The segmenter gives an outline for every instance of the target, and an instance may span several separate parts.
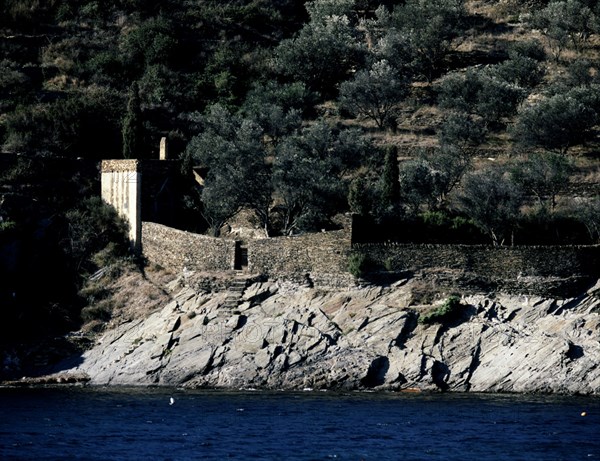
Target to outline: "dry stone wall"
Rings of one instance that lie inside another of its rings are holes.
[[[382,269],[401,271],[416,271],[426,269],[446,270],[450,274],[463,274],[465,279],[491,287],[513,291],[536,293],[546,293],[553,290],[557,293],[580,289],[582,285],[600,276],[600,246],[538,246],[496,247],[480,245],[426,245],[404,244],[361,244],[353,246],[353,251],[365,255],[372,266]],[[555,279],[562,279],[565,283],[560,283]]]
[[[600,246],[540,246],[496,247],[480,245],[428,245],[398,244],[376,245],[363,244],[354,246],[354,250],[363,253],[372,261],[383,266],[397,270],[416,270],[429,267],[437,268],[460,269],[469,272],[488,275],[506,279],[527,276],[554,277],[567,277],[577,275],[588,275],[600,272]]]
[[[214,238],[198,234],[187,232],[150,222],[144,222],[142,226],[143,255],[151,262],[178,272],[184,269],[199,271],[224,271],[233,270],[234,266],[236,242],[232,240]]]
[[[249,271],[255,273],[261,273],[272,276],[277,276],[299,281],[306,280],[322,285],[334,286],[350,284],[353,279],[347,271],[347,264],[350,247],[350,233],[346,230],[307,234],[299,236],[280,237],[250,241],[248,245],[248,253]]]
[[[253,240],[247,243],[249,273],[331,287],[342,287],[354,284],[354,278],[348,271],[349,256],[354,252],[365,255],[374,271],[428,271],[435,274],[440,284],[447,284],[460,289],[472,288],[536,294],[554,294],[575,293],[591,280],[600,277],[600,246],[542,246],[496,247],[480,245],[352,244],[349,229],[296,236]],[[233,240],[219,239],[182,231],[154,223],[143,222],[143,251],[148,260],[173,270],[230,271],[236,266],[236,249],[239,243]]]

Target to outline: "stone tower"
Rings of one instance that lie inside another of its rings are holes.
[[[129,238],[132,248],[136,252],[141,252],[141,228],[142,224],[141,217],[141,177],[140,164],[138,160],[103,160],[101,167],[101,195],[103,200],[114,207],[120,216],[124,218],[129,225]]]

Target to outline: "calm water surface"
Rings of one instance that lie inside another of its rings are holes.
[[[99,389],[0,389],[0,460],[220,460],[227,459],[250,460],[587,460],[600,460],[600,399],[572,397],[495,396],[438,394],[430,395],[309,392],[302,393],[220,392],[171,390]],[[172,396],[175,404],[168,404]]]

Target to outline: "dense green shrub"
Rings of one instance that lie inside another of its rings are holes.
[[[424,315],[419,316],[418,322],[425,325],[429,325],[435,323],[444,323],[456,320],[461,316],[464,307],[461,303],[460,296],[452,295],[439,307],[432,311]]]
[[[360,278],[366,275],[370,263],[368,258],[366,255],[359,253],[354,253],[349,256],[348,262],[348,270],[355,278]]]

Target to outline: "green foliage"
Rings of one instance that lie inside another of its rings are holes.
[[[471,165],[472,155],[469,151],[451,146],[442,146],[441,148],[430,151],[423,150],[415,159],[404,162],[400,168],[400,175],[401,199],[415,215],[425,206],[430,210],[444,208],[449,194],[456,188]]]
[[[171,58],[178,45],[173,24],[167,19],[163,17],[158,17],[150,19],[127,31],[121,38],[120,48],[124,54],[124,57],[127,63],[139,72],[143,71],[145,67],[156,64],[169,64]]]
[[[398,5],[393,10],[391,21],[393,27],[390,31],[387,41],[395,44],[388,48],[387,59],[391,62],[406,62],[414,75],[422,75],[429,83],[438,75],[451,48],[452,39],[458,35],[464,26],[466,14],[462,0],[408,0],[404,4]]]
[[[465,73],[454,73],[447,76],[441,83],[439,89],[439,103],[441,107],[469,114],[475,114],[481,117],[487,122],[497,122],[503,118],[514,115],[519,105],[525,97],[527,93],[523,88],[500,78],[501,73],[496,77],[493,72],[470,69]]]
[[[337,132],[325,123],[321,121],[286,139],[279,146],[273,166],[273,179],[278,213],[282,222],[282,233],[287,234],[294,230],[311,230],[318,229],[339,210],[343,208],[347,193],[346,186],[342,178],[347,170],[361,163],[360,157],[364,154],[363,145],[355,130]]]
[[[590,61],[583,59],[578,59],[567,66],[567,75],[565,81],[566,86],[570,88],[579,87],[589,87],[593,84],[598,82],[598,77],[595,73],[595,66]]]
[[[266,141],[261,128],[254,120],[230,113],[226,108],[217,105],[211,107],[203,119],[203,132],[194,138],[188,146],[186,154],[192,162],[209,168],[203,192],[204,214],[214,232],[243,207],[251,209],[268,236],[272,231],[287,234],[301,230],[318,229],[334,214],[343,208],[347,192],[345,183],[342,179],[345,173],[361,163],[361,158],[368,149],[355,130],[335,131],[324,122],[317,122],[297,132],[289,133],[279,139],[276,148],[272,150]]]
[[[400,180],[402,201],[407,205],[413,214],[417,214],[423,205],[434,207],[435,202],[438,195],[438,187],[440,172],[434,170],[424,157],[404,162],[400,168]]]
[[[18,103],[25,102],[30,85],[30,79],[19,68],[17,63],[5,59],[0,61],[0,111],[5,112],[15,108]]]
[[[542,154],[534,153],[530,154],[527,158],[515,164],[511,172],[513,180],[520,185],[522,189],[534,195],[537,199],[540,206],[553,210],[556,206],[556,198],[559,193],[568,187],[570,174],[573,170],[573,165],[571,160],[567,157],[561,154],[548,152]]]
[[[4,220],[0,218],[0,236],[8,234],[17,229],[17,224],[15,221],[9,220]]]
[[[517,41],[512,44],[509,50],[509,56],[512,60],[518,57],[524,57],[529,58],[541,63],[547,59],[545,48],[537,39],[531,39],[533,40]]]
[[[481,119],[465,113],[459,112],[450,112],[444,119],[440,127],[439,136],[438,135],[441,146],[453,146],[463,150],[469,147],[477,146],[484,141],[487,131]]]
[[[575,206],[574,213],[577,218],[582,222],[583,222],[590,236],[596,243],[600,242],[600,197],[595,197],[591,199],[583,199],[578,201]]]
[[[398,207],[400,200],[400,174],[398,162],[398,150],[396,146],[389,146],[386,150],[384,168],[382,178],[382,194],[381,199],[384,206],[389,208]]]
[[[311,16],[311,21],[305,25],[294,38],[282,40],[274,52],[274,65],[277,72],[294,80],[303,82],[312,90],[320,92],[324,95],[332,94],[335,87],[338,83],[346,79],[352,67],[362,60],[362,52],[357,39],[357,34],[346,15],[325,15]]]
[[[578,0],[568,0],[564,1],[550,1],[545,8],[537,11],[532,15],[531,22],[532,27],[541,30],[543,34],[547,37],[552,47],[554,56],[557,61],[560,57],[562,51],[570,44],[576,49],[580,49],[588,40],[591,34],[598,29],[599,23],[599,18],[591,8],[582,1]]]
[[[6,134],[3,148],[10,152],[35,152],[53,155],[92,158],[102,158],[108,152],[118,151],[120,126],[119,119],[119,96],[111,91],[97,88],[93,88],[85,91],[69,93],[66,98],[54,102],[19,107],[6,118]]]
[[[249,63],[250,59],[250,45],[236,41],[221,41],[208,61],[201,76],[201,87],[200,92],[206,101],[213,104],[218,103],[230,107],[237,105],[249,88],[254,76]]]
[[[545,74],[545,69],[538,60],[525,56],[513,53],[509,59],[501,63],[494,66],[490,69],[492,75],[507,83],[515,85],[522,88],[533,88],[540,84]]]
[[[276,143],[283,137],[292,133],[300,127],[303,115],[313,104],[313,95],[303,83],[297,82],[289,84],[280,84],[274,81],[270,81],[265,84],[255,83],[249,92],[241,109],[243,114],[261,126],[266,134]]]
[[[358,176],[357,178],[353,179],[349,187],[348,200],[348,204],[351,212],[361,216],[367,216],[371,210],[371,202],[367,188],[366,179],[362,176]]]
[[[418,323],[426,325],[430,325],[436,323],[440,323],[442,324],[456,320],[461,316],[464,309],[459,296],[452,295],[439,307],[427,314],[419,316]]]
[[[374,63],[369,71],[363,70],[357,72],[353,79],[342,83],[340,87],[340,106],[354,115],[363,117],[373,120],[380,129],[389,126],[395,126],[395,119],[398,114],[399,105],[407,95],[409,90],[407,79],[402,77],[385,59]]]
[[[513,240],[515,227],[520,214],[520,208],[523,202],[523,197],[520,188],[510,180],[504,172],[497,168],[486,168],[469,174],[465,178],[462,190],[458,198],[461,209],[467,216],[471,218],[480,229],[490,236],[494,245],[503,245],[507,239]]]
[[[123,120],[122,135],[123,142],[122,145],[122,154],[125,159],[139,158],[142,133],[141,106],[139,96],[139,89],[138,85],[135,81],[130,88],[129,97],[127,105],[127,110]]]
[[[100,259],[96,258],[96,261],[111,262],[116,258],[122,257],[127,254],[128,245],[127,238],[127,225],[117,215],[115,210],[104,202],[98,197],[92,197],[83,200],[79,206],[66,212],[65,216],[67,223],[67,233],[62,243],[63,250],[75,266],[76,272],[81,273],[89,273],[94,271],[98,268],[94,261],[94,255],[103,250],[104,254]]]
[[[277,157],[274,164],[273,181],[278,200],[275,210],[280,220],[281,233],[288,235],[301,230],[317,230],[334,212],[340,186],[339,179],[328,177],[328,166],[326,162],[314,157],[306,156],[301,152],[287,146]]]
[[[319,0],[308,2],[247,0],[187,2],[148,0],[47,0],[0,0],[2,31],[0,70],[0,140],[3,151],[20,154],[20,161],[1,171],[0,234],[7,240],[24,237],[26,274],[39,280],[54,266],[58,275],[38,290],[45,293],[22,304],[45,306],[20,318],[59,319],[65,313],[55,307],[69,301],[83,274],[110,263],[120,250],[95,232],[111,220],[89,204],[74,201],[95,194],[89,173],[72,174],[44,163],[33,168],[39,159],[85,158],[139,157],[150,150],[146,144],[168,134],[176,155],[188,145],[185,165],[198,164],[208,168],[201,209],[214,233],[244,206],[268,234],[287,234],[328,227],[334,214],[350,209],[372,225],[388,225],[390,238],[427,239],[482,241],[473,228],[474,221],[498,243],[508,239],[520,214],[515,211],[519,195],[506,174],[487,173],[465,180],[477,147],[505,148],[504,128],[512,125],[516,146],[566,152],[571,146],[595,140],[600,109],[597,53],[589,37],[599,31],[597,1],[579,0],[517,2],[521,11],[543,34],[544,43],[523,40],[532,34],[511,35],[492,43],[486,33],[504,34],[491,17],[468,16],[462,0],[342,0]],[[565,157],[548,152],[529,156],[514,166],[510,178],[540,203],[519,230],[533,236],[545,220],[564,227],[575,219],[552,208],[572,172]],[[369,119],[380,129],[392,127],[403,115],[402,132],[372,134],[378,145],[412,143],[412,135],[428,137],[437,131],[439,147],[401,162],[401,171],[357,129],[347,130],[346,114]],[[572,209],[597,240],[596,200],[582,200]],[[544,48],[549,44],[556,61],[570,47],[569,64],[547,65]],[[199,189],[185,197],[190,209],[199,210]],[[440,78],[438,108],[430,84]],[[508,58],[498,63],[509,41]],[[129,99],[127,92],[137,84],[139,88]],[[465,186],[463,194],[456,193],[462,180]],[[97,228],[85,227],[90,217]],[[12,325],[21,311],[5,322]]]
[[[186,154],[196,163],[208,167],[209,171],[202,194],[204,206],[203,213],[214,235],[218,234],[219,230],[226,221],[232,217],[245,205],[254,210],[266,232],[268,232],[271,189],[269,169],[264,160],[266,153],[261,142],[262,130],[256,123],[232,114],[222,106],[216,105],[210,107],[203,119],[204,131],[192,139],[186,150]]]
[[[367,273],[370,262],[367,256],[361,253],[352,253],[348,259],[348,270],[354,277],[359,278],[363,277]]]
[[[81,318],[84,323],[90,323],[95,321],[99,321],[106,322],[110,320],[112,316],[112,312],[114,308],[112,304],[111,300],[107,299],[83,308],[81,312]]]
[[[589,92],[572,91],[566,94],[558,94],[544,99],[536,104],[524,107],[520,112],[513,130],[513,136],[520,145],[527,147],[540,147],[565,153],[570,147],[583,143],[593,135],[592,129],[598,122],[598,112],[591,105],[591,100],[584,99]]]

